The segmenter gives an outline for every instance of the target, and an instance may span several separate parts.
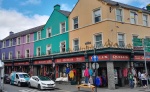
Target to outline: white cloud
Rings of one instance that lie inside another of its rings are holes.
[[[62,10],[71,11],[73,9],[67,4],[61,4],[61,8]]]
[[[26,0],[26,1],[21,3],[21,5],[25,5],[32,4],[36,5],[41,3],[41,0]]]
[[[21,31],[34,27],[39,26],[45,24],[49,17],[50,16],[42,15],[42,16],[37,14],[30,17],[26,16],[21,13],[14,10],[8,10],[0,9],[0,39],[2,39],[9,35],[9,32],[12,31],[16,33],[17,32]]]

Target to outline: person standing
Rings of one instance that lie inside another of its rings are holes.
[[[147,88],[147,74],[146,73],[142,73],[141,75],[142,85],[143,83],[143,88]]]
[[[128,75],[129,85],[131,89],[134,88],[133,77],[133,75],[130,71]]]

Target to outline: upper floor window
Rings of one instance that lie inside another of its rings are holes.
[[[123,18],[122,9],[116,9],[116,17],[117,21],[122,22],[123,20]]]
[[[51,54],[51,45],[47,45],[46,48],[46,54],[49,55]]]
[[[30,34],[26,35],[26,43],[29,43],[30,41]]]
[[[119,47],[125,47],[125,39],[124,34],[118,34],[118,43]]]
[[[60,45],[60,52],[66,52],[66,42],[61,42]]]
[[[47,28],[47,38],[51,37],[51,28]]]
[[[63,23],[61,23],[60,26],[61,33],[67,32],[66,31],[66,27],[65,22]]]
[[[100,9],[95,10],[93,11],[94,17],[94,23],[101,21],[101,13]]]
[[[37,56],[41,56],[41,48],[39,46],[37,49]]]
[[[17,39],[17,45],[20,45],[21,44],[21,40],[19,36]]]
[[[73,20],[73,25],[74,29],[77,29],[78,27],[78,17],[75,17]]]
[[[144,26],[148,26],[148,15],[144,14],[143,15],[143,24]]]
[[[21,58],[20,51],[17,51],[17,56],[16,56],[18,59]]]
[[[78,39],[74,39],[73,41],[74,49],[73,47],[74,51],[78,51],[79,49],[79,40]]]
[[[9,42],[9,46],[12,46],[13,44],[13,39],[10,39]]]
[[[6,41],[3,41],[3,48],[7,47],[6,46]]]
[[[130,18],[131,24],[137,24],[137,18],[136,20],[137,15],[136,12],[130,12]]]
[[[9,52],[9,59],[12,59],[12,52]]]
[[[28,58],[30,57],[30,50],[26,50],[25,53],[25,57]]]
[[[96,48],[101,47],[102,47],[102,34],[95,34],[94,37],[95,44]]]
[[[40,40],[41,38],[41,31],[38,31],[37,34],[37,40]]]
[[[2,53],[2,60],[5,60],[5,53]]]

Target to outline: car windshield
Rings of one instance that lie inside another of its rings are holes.
[[[27,74],[19,74],[19,77],[22,78],[29,78],[29,75]]]
[[[38,76],[41,81],[49,81],[51,79],[45,76]]]

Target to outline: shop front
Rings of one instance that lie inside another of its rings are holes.
[[[26,62],[14,62],[14,70],[12,71],[20,72],[24,72],[29,73],[30,71],[29,62],[28,61]]]
[[[4,64],[5,68],[5,74],[10,74],[12,70],[12,62],[8,63],[6,63]]]

